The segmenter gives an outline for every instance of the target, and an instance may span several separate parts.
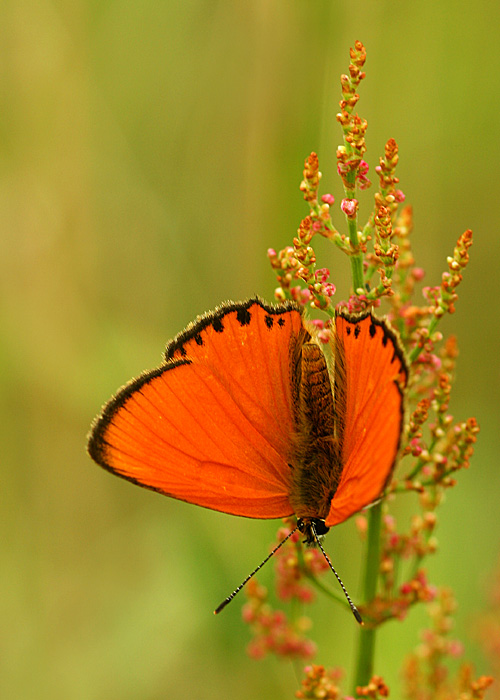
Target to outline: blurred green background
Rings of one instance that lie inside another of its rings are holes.
[[[249,632],[240,620],[241,599],[215,620],[211,610],[266,553],[277,524],[233,518],[169,500],[114,478],[97,468],[85,454],[86,432],[101,404],[127,379],[159,363],[165,342],[197,315],[226,299],[242,299],[257,292],[271,300],[274,283],[264,252],[287,245],[307,210],[298,189],[305,156],[316,149],[324,175],[322,190],[342,196],[334,159],[341,132],[335,120],[340,93],[339,75],[347,70],[349,46],[359,37],[369,54],[358,111],[369,121],[367,158],[373,171],[386,140],[394,136],[400,147],[400,183],[415,211],[414,250],[430,285],[438,282],[458,235],[471,226],[476,236],[456,313],[442,324],[443,331],[458,333],[461,351],[451,411],[457,419],[475,415],[482,427],[474,461],[440,511],[440,553],[428,564],[433,582],[454,585],[459,603],[456,632],[481,673],[489,669],[474,634],[476,615],[484,608],[489,574],[496,564],[499,550],[498,493],[499,314],[493,291],[497,283],[499,120],[500,108],[498,38],[500,6],[490,2],[259,0],[235,3],[212,0],[5,0],[0,10],[0,176],[2,507],[0,697],[21,699],[144,700],[194,698],[291,698],[298,685],[293,665],[271,658],[255,663],[244,654]],[[352,668],[356,627],[350,615],[321,598],[312,613],[320,663]],[[380,633],[376,664],[398,698],[399,667],[404,654],[417,643],[424,612],[414,611],[403,625],[392,623]],[[326,545],[353,597],[357,598],[361,553],[352,523],[346,523],[329,534]],[[342,299],[348,294],[348,261],[319,244]],[[370,190],[362,201],[362,215],[372,206]],[[272,565],[260,580],[272,582]]]

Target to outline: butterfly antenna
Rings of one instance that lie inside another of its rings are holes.
[[[218,607],[214,611],[215,616],[222,611],[245,585],[267,562],[298,529],[299,528],[295,527],[270,553],[244,580]]]
[[[316,528],[314,522],[311,522],[311,527],[315,540],[330,568],[334,574],[338,581],[342,589],[350,607],[353,614],[358,623],[362,625],[364,624],[361,615],[351,599],[341,579],[332,564],[331,561],[323,547],[320,539],[317,533]]]

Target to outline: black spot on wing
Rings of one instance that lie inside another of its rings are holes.
[[[212,326],[215,332],[220,333],[224,332],[224,325],[221,318],[215,318],[212,323]]]
[[[302,317],[304,309],[291,300],[280,304],[268,304],[258,297],[254,297],[243,302],[227,302],[199,317],[167,344],[165,352],[165,359],[169,361],[179,356],[186,357],[189,353],[189,344],[192,340],[199,345],[206,342],[204,332],[211,328],[218,334],[225,332],[225,316],[235,312],[238,323],[243,327],[248,325],[253,318],[252,307],[259,307],[265,312],[264,321],[268,329],[273,326],[276,317],[281,328],[285,323],[284,315],[294,311],[298,312]]]
[[[394,350],[391,362],[399,362],[400,370],[404,375],[404,384],[408,380],[409,368],[402,344],[397,333],[392,327],[387,319],[378,317],[368,310],[355,314],[350,313],[341,308],[336,311],[337,315],[345,319],[346,323],[345,333],[349,336],[351,332],[351,328],[350,324],[354,325],[354,333],[357,338],[361,330],[357,324],[371,315],[369,330],[370,336],[374,338],[376,331],[378,325],[382,330],[382,345],[386,348],[388,341]]]
[[[237,310],[237,316],[236,314],[237,320],[241,326],[245,326],[250,324],[251,319],[251,315],[248,309],[246,308],[241,308]]]

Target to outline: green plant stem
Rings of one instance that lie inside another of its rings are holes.
[[[363,266],[362,257],[359,253],[358,255],[353,255],[350,257],[352,278],[353,280],[354,294],[358,290],[364,288],[363,275]]]
[[[364,289],[363,270],[363,259],[362,254],[358,252],[351,255],[350,257],[352,278],[353,282],[353,290],[355,295],[359,289]],[[357,228],[357,218],[353,219],[348,219],[348,224],[349,238],[351,249],[358,250],[359,242]]]
[[[364,589],[363,598],[365,605],[375,599],[377,584],[380,561],[380,538],[381,520],[382,512],[380,502],[369,510],[368,540],[364,574]],[[373,674],[374,657],[376,634],[376,628],[366,627],[361,627],[359,631],[359,637],[357,663],[355,679],[355,687],[367,685]]]
[[[357,294],[357,290],[364,289],[363,266],[363,257],[361,252],[359,252],[359,240],[357,226],[358,221],[356,216],[352,218],[347,217],[348,232],[350,247],[352,253],[350,257],[354,294]],[[344,184],[344,190],[346,198],[353,199],[356,197],[356,171],[353,170],[346,174],[346,180]],[[344,129],[344,145],[348,154],[352,154],[353,150],[351,144],[345,138],[347,133]]]

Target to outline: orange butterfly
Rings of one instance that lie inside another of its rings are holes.
[[[367,312],[353,315],[341,310],[336,315],[329,363],[301,307],[292,301],[274,306],[254,298],[242,303],[227,303],[197,319],[167,345],[164,364],[129,382],[110,400],[93,424],[88,445],[89,455],[100,465],[121,477],[174,498],[226,513],[255,518],[280,518],[294,514],[308,543],[319,543],[318,536],[377,499],[389,480],[397,455],[403,423],[403,393],[409,373],[399,341],[387,322]]]

